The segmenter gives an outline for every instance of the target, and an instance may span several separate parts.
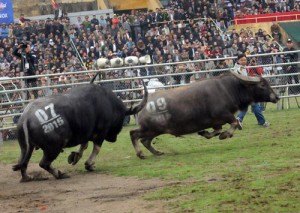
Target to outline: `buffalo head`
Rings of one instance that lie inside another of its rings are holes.
[[[240,82],[247,87],[252,90],[253,98],[253,102],[270,102],[277,103],[279,99],[278,95],[277,95],[271,87],[268,81],[264,78],[257,76],[243,76],[232,72],[233,75],[240,80]]]

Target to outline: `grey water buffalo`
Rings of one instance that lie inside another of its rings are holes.
[[[163,134],[170,134],[175,136],[179,136],[197,132],[204,137],[209,138],[219,135],[219,139],[225,139],[233,136],[234,131],[238,128],[242,129],[234,114],[239,110],[246,109],[252,102],[271,102],[276,103],[279,99],[267,81],[261,77],[253,77],[243,76],[232,73],[227,73],[217,77],[196,82],[186,86],[167,90],[162,90],[150,95],[147,104],[139,113],[137,119],[140,128],[130,131],[131,140],[137,156],[142,159],[144,155],[139,146],[139,140],[149,151],[155,155],[161,155],[163,153],[155,149],[151,144],[152,139],[157,136]],[[222,132],[222,125],[229,123],[231,128]],[[205,130],[209,128],[213,128],[212,133]]]
[[[141,110],[145,105],[147,101],[148,95],[147,89],[143,83],[145,89],[143,100],[136,107],[127,108],[119,98],[110,90],[95,84],[90,84],[73,88],[65,94],[41,98],[29,103],[22,114],[17,125],[17,129],[18,139],[21,150],[21,156],[18,164],[13,166],[13,170],[21,170],[22,177],[21,182],[33,180],[33,178],[27,175],[27,167],[34,148],[43,150],[43,157],[39,163],[40,167],[52,174],[56,179],[60,179],[69,177],[68,175],[52,167],[52,163],[64,148],[80,145],[79,151],[71,153],[68,158],[69,163],[74,165],[78,162],[87,146],[89,141],[92,141],[94,145],[93,150],[89,158],[85,163],[86,170],[93,170],[95,157],[99,153],[101,146],[104,141],[115,142],[118,134],[121,130],[125,116],[135,114]]]

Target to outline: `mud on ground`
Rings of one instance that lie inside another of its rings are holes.
[[[170,184],[164,181],[156,179],[145,180],[129,177],[117,177],[105,174],[92,172],[80,173],[71,173],[71,178],[60,180],[56,180],[50,175],[45,172],[36,164],[28,166],[28,175],[42,175],[50,178],[44,181],[38,181],[23,183],[19,183],[21,175],[19,171],[17,172],[12,171],[12,165],[6,165],[0,164],[0,211],[5,213],[28,212],[50,212],[61,213],[65,212],[80,213],[93,213],[97,212],[122,213],[154,213],[169,212],[165,201],[146,201],[142,196],[148,192],[156,190]]]

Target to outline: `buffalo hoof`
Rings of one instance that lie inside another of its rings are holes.
[[[23,177],[20,181],[20,183],[28,182],[35,181],[42,181],[50,179],[47,177],[37,176],[33,177],[27,176],[25,177]]]
[[[50,179],[47,177],[35,177],[31,180],[36,181],[44,181]]]
[[[58,176],[57,174],[56,179],[63,179],[70,178],[70,176],[65,173],[63,173],[60,171],[58,171]]]
[[[77,152],[71,152],[71,153],[68,157],[68,163],[74,165],[79,161],[81,157],[79,153]]]
[[[229,138],[231,138],[233,135],[230,133],[226,131],[224,132],[223,132],[219,135],[219,139],[222,140]]]
[[[146,158],[143,153],[144,152],[139,152],[138,154],[137,152],[137,157],[139,157],[141,159],[145,159]]]
[[[159,156],[164,155],[164,152],[158,151],[157,152],[156,150],[155,155]]]
[[[33,178],[29,176],[25,176],[21,178],[23,179],[20,180],[20,183],[23,183],[33,181]]]
[[[209,133],[207,132],[209,131],[204,130],[202,130],[198,132],[198,135],[204,136]]]
[[[85,169],[88,171],[95,171],[95,170],[96,166],[95,168],[94,163],[90,164],[89,163],[85,163]]]

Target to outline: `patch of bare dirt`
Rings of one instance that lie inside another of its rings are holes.
[[[36,181],[25,183],[19,183],[20,177],[20,172],[13,172],[10,165],[0,165],[0,206],[1,212],[9,213],[24,212],[52,212],[93,213],[97,212],[122,213],[154,213],[169,212],[164,201],[145,201],[142,196],[146,193],[170,184],[159,179],[143,180],[135,178],[121,177],[117,177],[105,174],[91,172],[82,174],[75,173],[71,174],[71,178],[60,180],[55,180],[51,175],[49,180],[41,181]],[[30,175],[38,173],[43,170],[37,165],[30,165],[28,169]],[[41,176],[48,176],[47,172],[42,172]]]

